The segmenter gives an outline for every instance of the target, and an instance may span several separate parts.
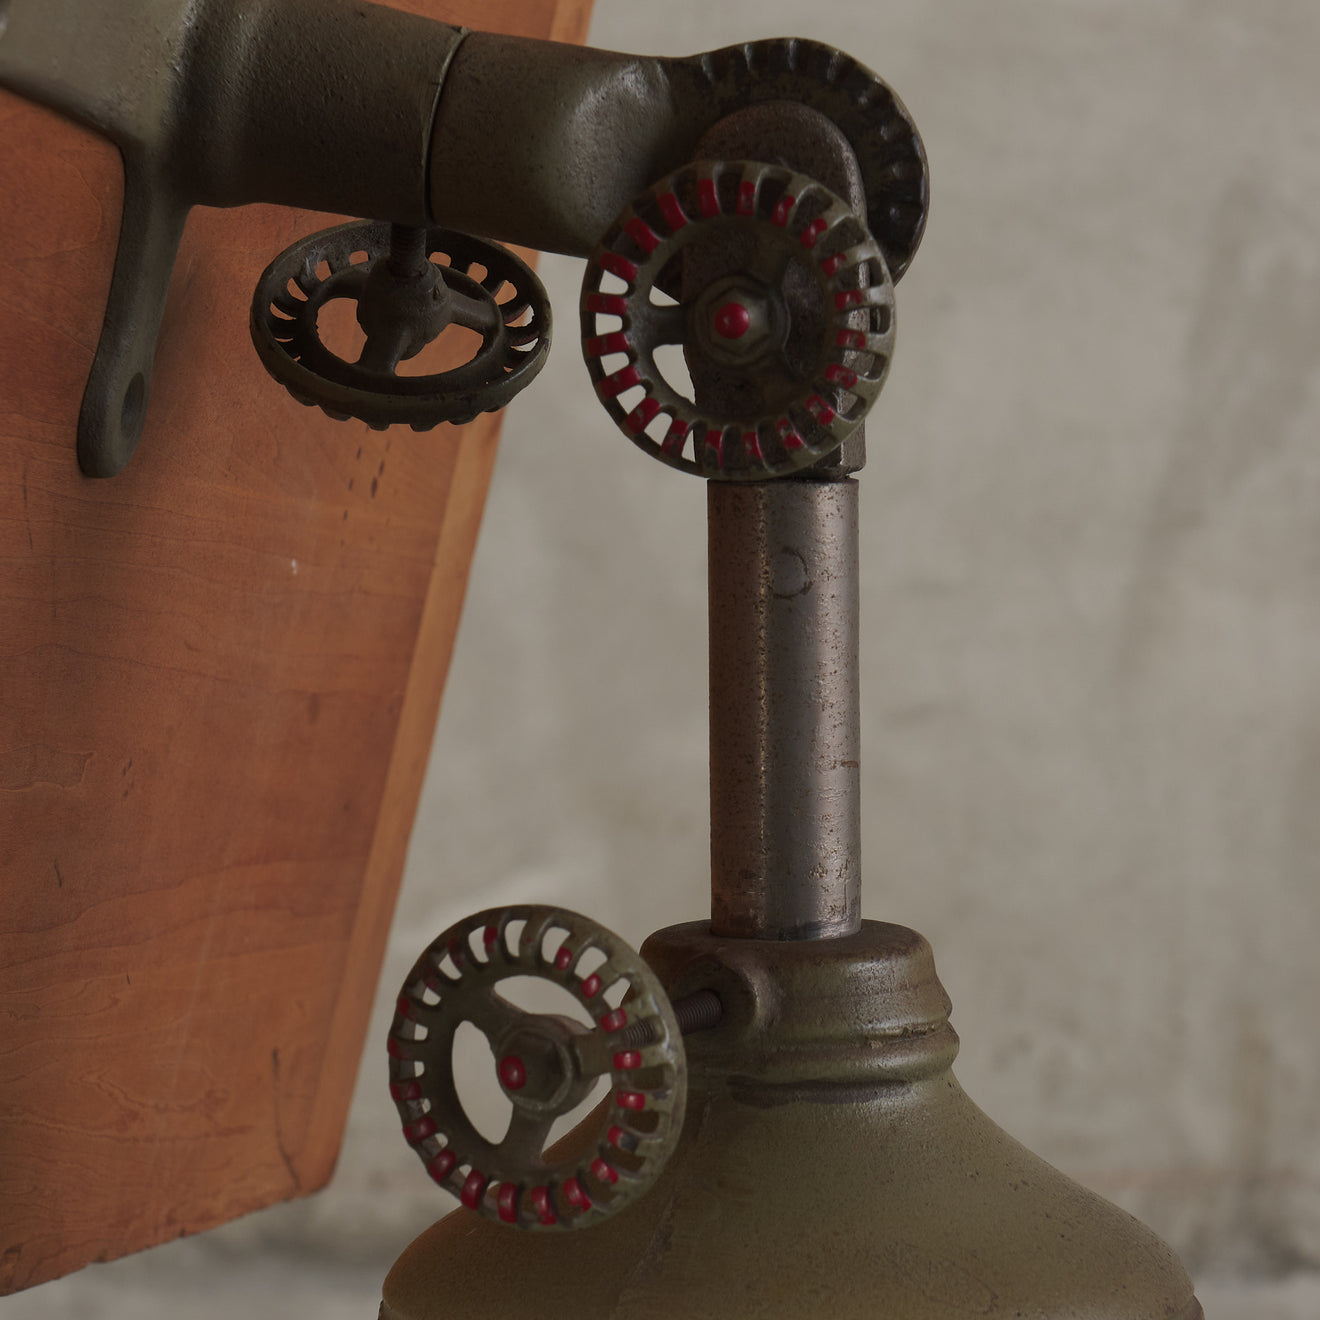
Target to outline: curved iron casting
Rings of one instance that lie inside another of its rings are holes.
[[[86,0],[9,0],[0,41],[0,83],[98,130],[120,147],[125,173],[123,224],[102,334],[85,394],[79,423],[78,462],[87,476],[113,476],[127,464],[141,435],[161,315],[186,215],[191,206],[274,202],[416,226],[429,225],[584,257],[627,203],[659,177],[686,164],[703,133],[733,109],[764,101],[793,100],[835,120],[860,159],[874,234],[896,279],[911,260],[924,228],[927,192],[924,151],[909,116],[888,87],[866,68],[831,47],[796,39],[764,41],[681,59],[642,57],[465,30],[358,0],[137,0],[127,7]]]

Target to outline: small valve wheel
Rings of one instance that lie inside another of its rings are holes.
[[[500,409],[537,376],[549,352],[551,311],[543,286],[525,263],[501,246],[441,228],[406,228],[375,221],[342,225],[314,234],[285,250],[263,273],[254,295],[250,319],[251,338],[267,371],[301,403],[318,406],[338,421],[356,417],[378,430],[400,422],[422,432],[442,422],[469,423],[478,413]],[[469,361],[452,369],[426,375],[399,375],[398,364],[415,356],[452,324],[480,334],[481,344]],[[323,341],[317,322],[322,309],[333,299],[353,299],[366,342],[356,363],[336,355]]]
[[[894,341],[893,285],[880,247],[848,205],[812,178],[778,166],[753,162],[704,162],[690,165],[652,186],[619,217],[588,262],[580,304],[584,355],[598,396],[621,430],[643,449],[672,466],[710,478],[764,480],[803,469],[836,450],[870,410],[887,374]],[[657,363],[657,349],[681,344],[698,391],[723,400],[718,410],[685,396]],[[692,293],[693,271],[699,271],[700,288]]]
[[[416,963],[402,989],[388,1042],[390,1086],[408,1140],[434,1180],[489,1219],[530,1230],[563,1231],[599,1222],[649,1189],[680,1137],[686,1089],[685,1055],[673,1008],[653,972],[620,937],[577,914],[546,906],[515,906],[481,912],[454,925],[435,940]],[[508,1128],[501,1141],[490,1143],[475,1130],[457,1094],[452,1072],[453,1041],[459,1025],[476,1025],[490,1042],[497,1078],[513,1109]],[[554,1120],[576,1108],[606,1074],[612,1087],[610,1115],[596,1146],[566,1158],[548,1159],[543,1152]],[[523,1011],[497,993],[501,980],[531,975],[566,988],[593,1019],[591,1029],[570,1018]],[[622,988],[632,991],[625,1004],[617,1002]]]

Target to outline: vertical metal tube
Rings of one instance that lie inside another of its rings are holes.
[[[760,483],[708,483],[712,932],[724,936],[786,940],[851,934],[860,926],[860,875],[857,482],[784,480]]]

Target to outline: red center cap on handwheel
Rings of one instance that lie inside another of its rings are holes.
[[[526,1084],[526,1069],[521,1059],[517,1056],[511,1054],[501,1060],[498,1067],[499,1079],[508,1090],[519,1090]]]
[[[749,310],[741,302],[729,301],[716,310],[713,322],[715,331],[725,339],[737,339],[746,333],[750,326],[751,318]]]

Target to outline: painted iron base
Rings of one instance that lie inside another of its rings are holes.
[[[499,1320],[530,1315],[588,1320],[803,1320],[963,1320],[972,1315],[1052,1320],[1203,1320],[1190,1280],[1170,1248],[1132,1217],[1067,1178],[1006,1135],[969,1100],[949,1071],[959,1046],[927,941],[902,927],[867,921],[856,936],[794,943],[714,938],[705,922],[670,928],[652,937],[642,951],[673,997],[711,987],[726,1004],[723,1024],[688,1039],[690,1077],[686,1126],[679,1148],[650,1195],[590,1231],[552,1236],[520,1235],[461,1210],[435,1224],[406,1250],[384,1282],[382,1320]],[[600,1109],[565,1140],[564,1146],[597,1133]]]

